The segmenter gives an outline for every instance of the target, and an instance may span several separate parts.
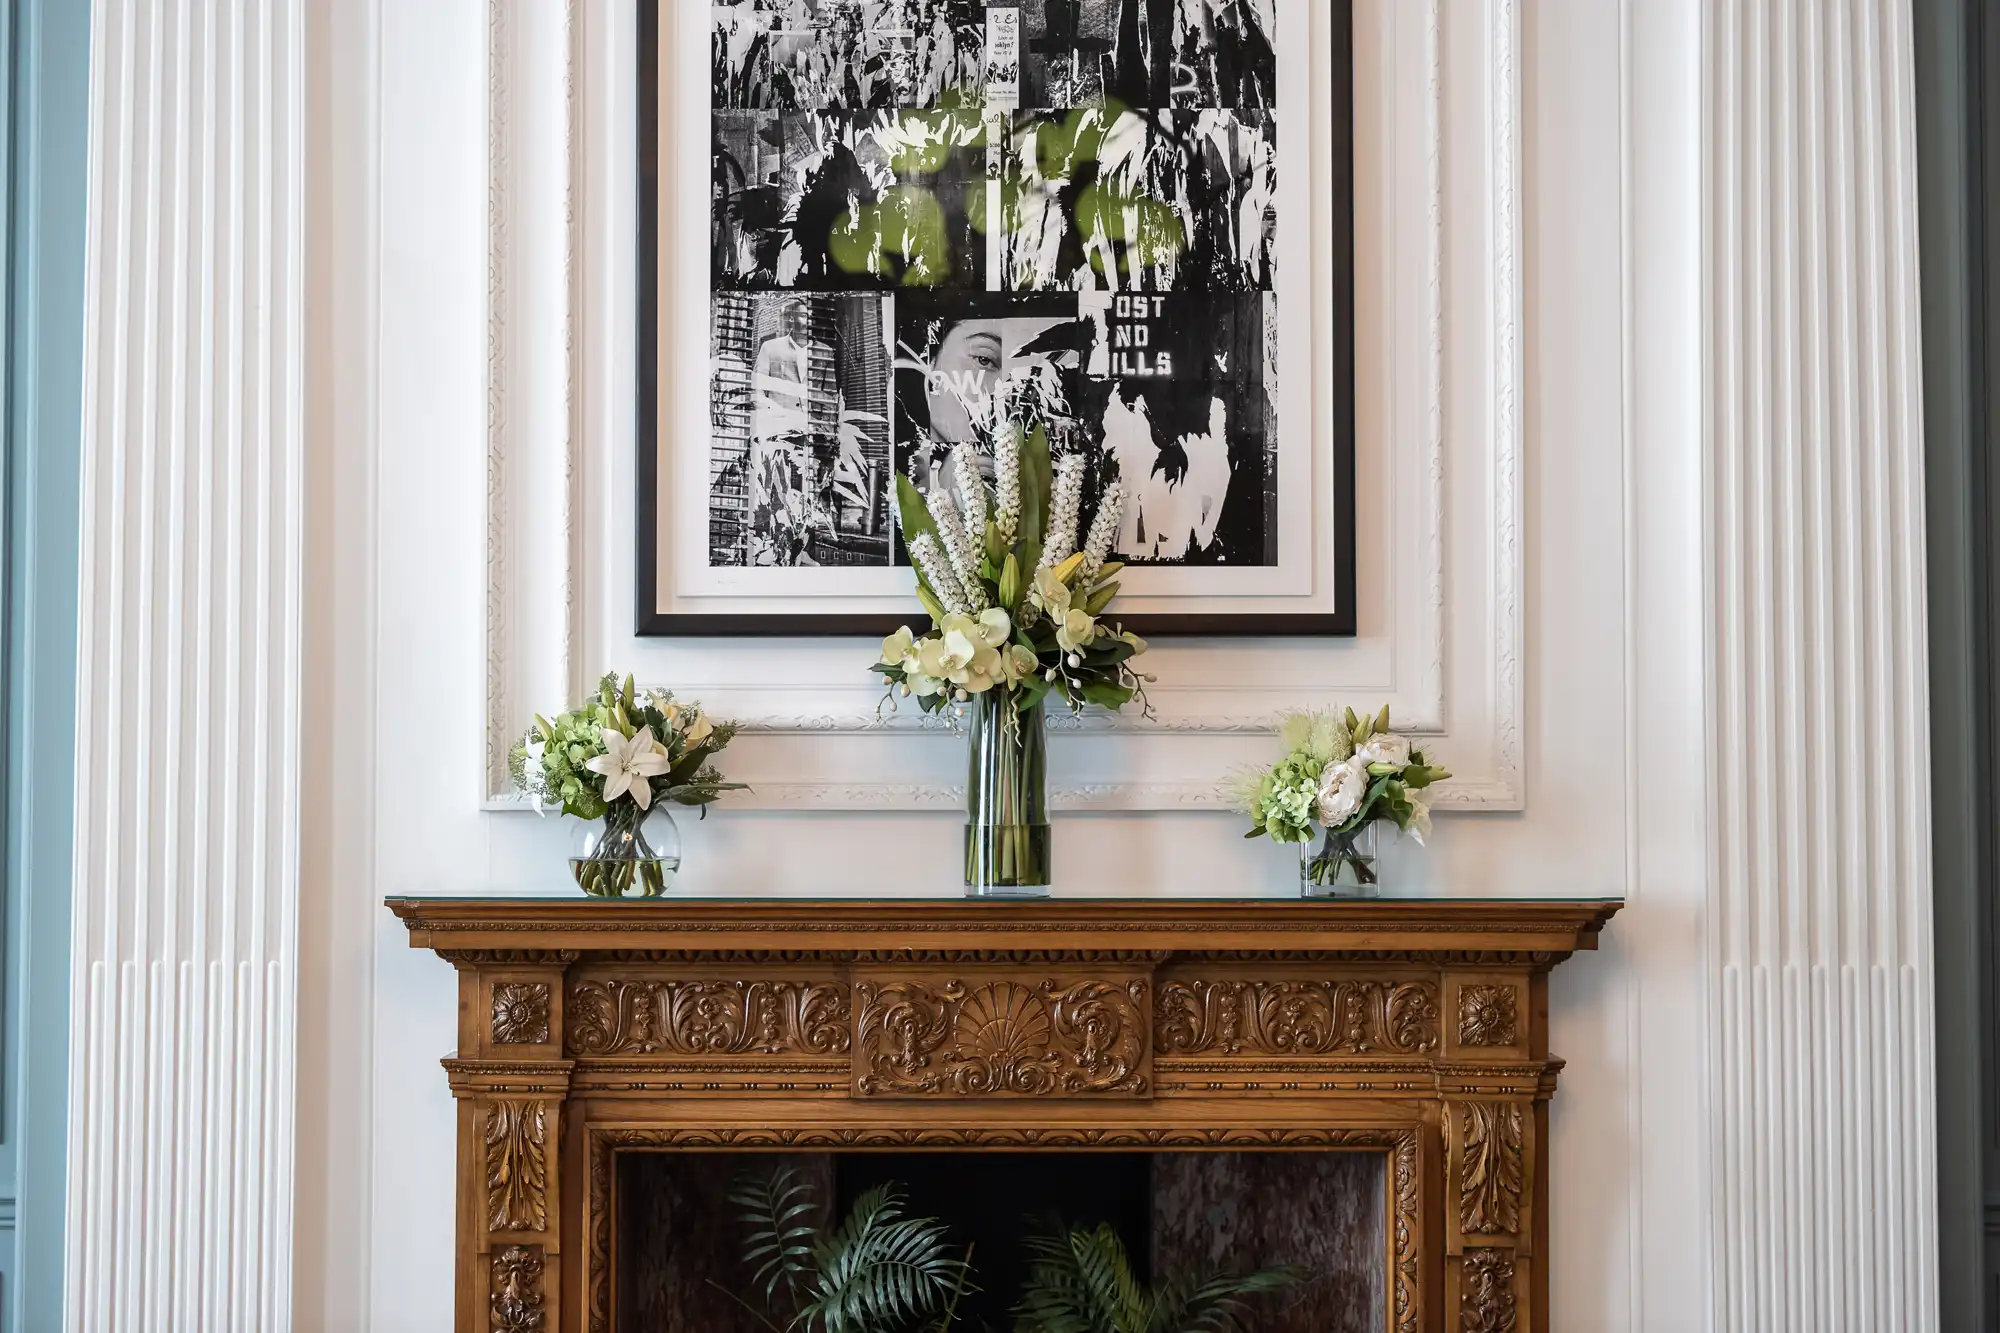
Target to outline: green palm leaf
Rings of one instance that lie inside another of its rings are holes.
[[[1252,1298],[1285,1289],[1300,1279],[1299,1271],[1286,1267],[1242,1275],[1204,1275],[1173,1280],[1148,1289],[1133,1273],[1125,1247],[1112,1226],[1067,1230],[1058,1225],[1023,1242],[1031,1260],[1022,1296],[1015,1308],[1016,1333],[1240,1333],[1252,1308]]]
[[[756,1267],[756,1279],[767,1303],[776,1300],[782,1286],[787,1303],[797,1304],[813,1271],[814,1247],[819,1235],[812,1221],[816,1208],[809,1190],[791,1167],[778,1167],[764,1176],[748,1175],[739,1178],[729,1197],[745,1227],[747,1243],[743,1258]]]
[[[804,1326],[824,1328],[825,1333],[878,1333],[939,1312],[961,1287],[964,1264],[950,1253],[946,1227],[932,1219],[903,1217],[901,1198],[886,1184],[860,1196],[841,1228],[815,1245],[814,1258],[817,1270],[801,1315]]]

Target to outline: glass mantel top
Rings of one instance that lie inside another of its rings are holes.
[[[463,894],[390,894],[385,901],[423,904],[490,903],[542,906],[575,904],[582,908],[671,908],[695,904],[734,905],[793,905],[812,902],[888,906],[950,902],[980,909],[1003,910],[1053,903],[1086,903],[1105,906],[1165,903],[1208,908],[1293,902],[1337,910],[1343,906],[1438,905],[1509,905],[1560,904],[1582,906],[1622,906],[1623,899],[1613,896],[1386,895],[1376,898],[1302,899],[1295,893],[1225,895],[1097,894],[1055,894],[1046,898],[974,899],[952,894],[916,894],[891,897],[813,893],[786,895],[738,895],[675,893],[659,898],[597,899],[574,892],[560,894],[467,893]]]

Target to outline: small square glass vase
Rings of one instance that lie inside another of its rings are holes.
[[[1354,830],[1345,832],[1328,830],[1317,845],[1311,842],[1299,843],[1299,879],[1301,896],[1305,898],[1373,898],[1379,896],[1380,890],[1376,851],[1376,821],[1371,821]]]

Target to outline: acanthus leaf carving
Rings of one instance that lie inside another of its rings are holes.
[[[1459,992],[1458,1034],[1461,1045],[1479,1047],[1514,1046],[1519,1040],[1517,993],[1513,985],[1464,985]]]
[[[502,1100],[487,1103],[483,1131],[486,1160],[487,1227],[491,1231],[544,1231],[547,1225],[548,1105],[541,1101]]]
[[[1436,984],[1430,981],[1304,980],[1228,980],[1166,981],[1158,988],[1156,1034],[1159,1053],[1180,1056],[1220,1053],[1230,1055],[1424,1054],[1437,1050],[1441,1040]]]
[[[1460,1315],[1460,1333],[1517,1333],[1518,1303],[1515,1288],[1516,1264],[1511,1250],[1492,1248],[1469,1250],[1461,1262]]]
[[[566,1005],[567,1049],[578,1056],[669,1054],[701,1056],[747,1054],[825,1056],[847,1054],[851,1043],[850,1002],[845,986],[788,980],[582,979],[572,983]]]
[[[1147,984],[1144,980],[1063,982],[1047,978],[1036,984],[1002,980],[969,987],[954,979],[933,985],[917,982],[858,985],[857,1095],[863,1096],[1024,1096],[1145,1095],[1150,1087],[1147,1056]]]
[[[1525,1115],[1519,1102],[1468,1101],[1455,1104],[1452,1111],[1458,1128],[1458,1165],[1460,1229],[1464,1235],[1518,1235],[1525,1184]]]
[[[550,1041],[551,985],[544,982],[501,982],[492,987],[491,1033],[494,1044],[541,1044]]]
[[[491,1333],[542,1333],[547,1322],[542,1282],[544,1265],[541,1246],[508,1245],[494,1251],[491,1260],[489,1317]]]

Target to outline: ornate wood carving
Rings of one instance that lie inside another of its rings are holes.
[[[487,1222],[489,1231],[545,1231],[547,1223],[548,1113],[545,1102],[507,1100],[486,1104],[483,1137],[485,1143]]]
[[[1282,1056],[1378,1053],[1400,1055],[1427,1053],[1439,1048],[1440,1026],[1436,983],[1428,981],[1201,980],[1164,982],[1157,990],[1156,1040],[1159,1054],[1192,1056],[1213,1053]]]
[[[567,1047],[571,1054],[592,1057],[665,1053],[679,1055],[787,1054],[817,1056],[846,1054],[851,1044],[850,1005],[846,986],[786,980],[583,979],[571,983],[566,1006]]]
[[[1516,1235],[1520,1231],[1522,1198],[1525,1187],[1525,1117],[1522,1106],[1516,1102],[1470,1101],[1454,1104],[1452,1111],[1457,1127],[1460,1231],[1466,1235]]]
[[[1512,1046],[1518,1044],[1517,991],[1513,985],[1474,984],[1461,987],[1459,994],[1458,1039],[1462,1045],[1479,1047]]]
[[[501,982],[492,988],[491,1035],[496,1045],[547,1043],[550,1039],[551,985],[543,982]]]
[[[681,899],[644,905],[526,900],[395,900],[415,944],[447,955],[489,999],[461,1012],[460,1058],[443,1061],[454,1094],[474,1109],[461,1120],[458,1333],[612,1333],[618,1150],[1075,1149],[1355,1149],[1390,1155],[1384,1329],[1391,1333],[1547,1333],[1547,1314],[1528,1301],[1538,1259],[1520,1252],[1541,1206],[1530,1164],[1535,1105],[1553,1095],[1560,1061],[1546,1056],[1538,976],[1593,939],[1616,904],[1439,902],[1325,904],[1059,900],[994,907],[955,901],[750,903]],[[557,1271],[580,1284],[577,1298],[557,1301]]]
[[[1460,1312],[1460,1333],[1516,1333],[1518,1317],[1517,1297],[1515,1288],[1516,1264],[1512,1250],[1492,1248],[1468,1250],[1461,1263]]]
[[[865,1097],[1142,1096],[1148,1091],[1146,1002],[1148,987],[1144,980],[1063,982],[1048,978],[1032,984],[1006,979],[968,986],[954,978],[935,985],[916,982],[858,983],[857,1095]]]
[[[542,1284],[543,1272],[542,1248],[538,1246],[508,1245],[495,1250],[491,1258],[490,1333],[543,1333],[546,1322]]]

